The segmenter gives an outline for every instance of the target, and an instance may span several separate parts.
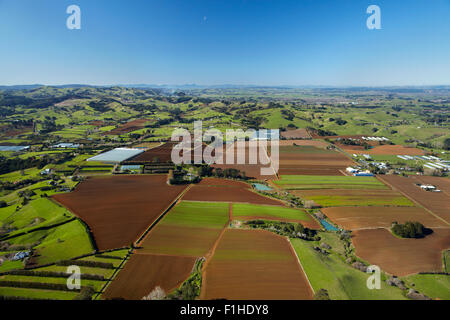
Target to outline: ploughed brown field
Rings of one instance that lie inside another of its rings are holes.
[[[424,207],[443,219],[448,223],[450,223],[450,184],[446,178],[427,176],[419,176],[405,177],[394,175],[384,175],[382,176],[378,176],[378,178],[394,188],[404,193],[405,195],[419,203]],[[432,192],[423,190],[415,184],[432,184],[442,191],[440,192]]]
[[[158,146],[153,147],[150,149],[132,158],[127,160],[126,163],[173,163],[172,154],[172,150],[175,146],[180,145],[175,150],[181,159],[183,153],[183,149],[179,142],[174,142],[170,141]],[[191,145],[189,159],[194,162],[194,151],[197,146],[192,142]],[[202,144],[197,148],[202,149],[202,155],[206,145]]]
[[[54,195],[53,198],[62,204],[88,224],[93,234],[96,244],[100,250],[116,248],[127,246],[141,235],[176,198],[184,190],[185,186],[170,186],[166,184],[167,175],[145,175],[139,176],[121,175],[114,176],[89,178],[78,185],[75,191],[69,193]]]
[[[223,229],[184,227],[170,226],[159,224],[151,231],[141,245],[140,252],[162,254],[167,254],[192,257],[197,257],[204,256],[213,246]]]
[[[267,152],[271,150],[269,146],[254,149],[250,147],[250,143],[245,141],[242,145],[238,143],[234,143],[230,145],[225,145],[225,152],[221,152],[217,154],[217,157],[222,159],[223,164],[214,163],[211,167],[224,169],[233,168],[245,173],[247,177],[260,180],[271,179],[276,178],[276,173],[269,162],[269,158]],[[227,158],[227,153],[233,151],[232,163],[230,163],[230,159]],[[241,160],[238,159],[238,154],[243,155]],[[264,170],[269,172],[262,172],[261,168],[267,168]]]
[[[404,276],[420,272],[442,272],[442,250],[450,248],[450,228],[436,228],[432,234],[420,239],[403,239],[395,237],[387,229],[376,229],[360,230],[352,232],[352,240],[356,250],[356,255],[373,264],[377,265],[383,270],[391,274],[399,276]]]
[[[156,147],[155,147],[140,154],[133,158],[128,160],[127,162],[139,162],[160,163],[165,163],[172,162],[171,157],[172,148],[178,143],[176,142],[168,142],[164,144]]]
[[[322,212],[335,223],[345,229],[352,230],[371,228],[390,228],[393,221],[396,221],[400,223],[404,223],[408,221],[418,221],[428,228],[444,227],[448,226],[444,222],[438,219],[422,208],[418,207],[379,207],[373,206],[365,207],[360,206],[356,207],[331,207],[322,209]]]
[[[118,127],[114,129],[104,133],[104,135],[118,135],[122,134],[141,129],[144,127],[145,123],[150,121],[152,120],[146,119],[137,119],[132,121],[131,121],[121,125]]]
[[[424,155],[425,153],[423,150],[415,148],[411,148],[400,145],[380,145],[368,150],[356,150],[351,148],[342,147],[347,150],[351,153],[361,154],[384,155]]]
[[[245,188],[249,188],[249,186],[247,183],[235,180],[227,179],[221,179],[209,177],[206,177],[201,180],[198,184],[200,186],[225,186],[232,187]]]
[[[161,287],[167,294],[182,284],[189,276],[193,268],[196,258],[165,255],[139,254],[132,254],[130,259],[111,284],[107,288],[102,298],[107,299],[121,298],[129,300],[140,300],[151,292],[157,286]]]
[[[219,242],[212,258],[207,264],[203,272],[203,279],[201,299],[268,299],[280,300],[285,299],[312,299],[313,293],[295,255],[287,239],[264,230],[227,229]]]
[[[217,179],[212,178],[209,180],[210,185],[201,184],[195,185],[183,196],[183,200],[198,201],[232,202],[251,203],[257,204],[280,205],[284,204],[280,201],[268,198],[260,195],[250,190],[248,185],[237,186],[230,183],[230,185],[221,185],[215,183],[224,183]]]
[[[347,166],[354,164],[353,161],[342,154],[334,151],[326,151],[322,149],[307,146],[303,148],[299,147],[298,152],[291,148],[288,152],[283,150],[288,147],[281,147],[280,150],[279,175],[343,175],[342,171],[344,171]]]
[[[303,128],[301,129],[288,130],[280,132],[281,137],[283,137],[289,139],[311,139],[311,136],[307,130]]]
[[[294,145],[303,146],[312,146],[320,148],[325,148],[329,145],[327,142],[320,140],[280,140],[279,142],[279,146],[290,146]]]

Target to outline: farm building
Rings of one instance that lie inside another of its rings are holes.
[[[20,252],[18,252],[13,256],[14,257],[10,260],[15,261],[21,260],[29,256],[30,252],[28,251],[24,251]]]
[[[250,139],[251,140],[279,140],[279,130],[277,129],[258,129],[260,130],[256,130]]]
[[[374,175],[373,173],[365,172],[358,172],[360,173],[355,173],[354,176],[364,176],[373,177]]]
[[[141,149],[127,148],[116,148],[112,150],[111,150],[87,159],[87,161],[98,161],[106,163],[110,163],[114,164],[122,162],[144,152],[145,151]]]
[[[418,186],[425,191],[430,191],[439,192],[441,191],[437,189],[434,185],[429,185],[423,184]]]
[[[22,151],[30,148],[30,146],[0,146],[0,151],[11,151],[15,152],[16,151]]]
[[[80,144],[66,143],[58,143],[60,144],[53,145],[52,148],[79,148],[80,146]]]

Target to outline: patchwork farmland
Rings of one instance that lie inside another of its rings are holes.
[[[393,89],[365,90],[266,88],[190,89],[104,87],[60,88],[48,86],[29,90],[0,90],[1,123],[0,168],[0,299],[107,300],[297,299],[367,300],[450,299],[450,194],[448,138],[448,98],[444,87],[435,95],[416,89],[406,95]],[[220,152],[233,150],[235,163],[238,151],[244,151],[243,164],[174,163],[171,154],[176,142],[171,141],[171,134],[178,128],[190,130],[197,119],[203,119],[203,128],[218,130],[264,128],[280,129],[279,171],[275,172],[275,151],[265,135],[253,135],[241,144],[229,140]],[[371,264],[380,266],[381,290],[367,289],[367,269]],[[81,268],[81,290],[69,290],[66,284],[71,264]],[[268,145],[251,154],[250,141]]]

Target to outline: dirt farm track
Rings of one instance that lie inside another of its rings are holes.
[[[122,175],[120,176],[98,177],[88,179],[79,184],[74,192],[56,195],[52,197],[65,206],[84,221],[90,227],[97,245],[100,250],[116,248],[127,246],[138,238],[176,198],[185,188],[185,186],[170,186],[166,184],[167,175],[142,175],[138,176]]]

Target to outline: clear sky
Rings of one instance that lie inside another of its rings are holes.
[[[380,1],[344,0],[338,1],[314,0],[48,0],[0,0],[0,85],[41,83],[46,84],[182,84],[193,83],[205,85],[231,84],[282,85],[331,85],[335,86],[360,85],[369,86],[450,84],[450,0],[394,0]],[[66,25],[66,7],[76,3],[81,9],[81,30],[67,30]],[[366,26],[367,6],[375,4],[381,8],[381,30],[368,30]]]

